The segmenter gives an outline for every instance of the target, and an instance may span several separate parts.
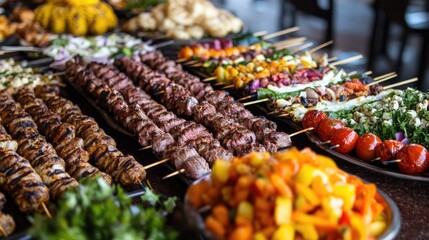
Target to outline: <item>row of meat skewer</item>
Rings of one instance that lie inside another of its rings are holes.
[[[123,70],[125,74],[111,65],[84,62],[80,57],[69,62],[66,69],[67,77],[96,98],[103,107],[110,111],[114,118],[130,131],[134,133],[141,145],[152,149],[155,155],[167,161],[171,161],[179,172],[184,172],[187,177],[195,179],[209,171],[209,167],[216,158],[231,159],[233,155],[241,156],[253,151],[270,151],[274,152],[281,148],[290,146],[290,139],[287,134],[276,131],[276,124],[264,118],[254,116],[239,103],[222,91],[215,91],[207,84],[200,82],[198,78],[185,72],[175,63],[163,58],[170,66],[169,71],[164,71],[165,75],[153,63],[152,65],[158,72],[143,63],[142,59],[160,60],[158,52],[154,55],[143,55],[138,58],[123,58],[115,62],[116,66]],[[163,105],[152,99],[148,93],[161,101]],[[194,83],[185,79],[195,79]],[[195,98],[189,89],[196,93]],[[172,81],[167,75],[177,80]]]
[[[44,85],[38,87],[34,90],[27,88],[22,88],[13,96],[6,91],[0,91],[0,187],[8,193],[15,202],[21,212],[29,213],[36,212],[45,212],[49,217],[49,211],[46,206],[50,198],[58,198],[65,190],[79,186],[80,179],[101,176],[109,183],[113,180],[128,188],[139,185],[146,176],[145,168],[130,155],[125,155],[117,149],[115,141],[100,128],[94,119],[82,114],[79,108],[67,99],[60,97],[58,87]],[[10,222],[6,221],[0,221],[0,230],[8,233]]]

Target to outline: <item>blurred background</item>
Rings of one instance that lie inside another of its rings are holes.
[[[428,47],[429,41],[429,0],[212,0],[215,5],[232,11],[243,20],[250,32],[266,31],[273,32],[293,26],[299,26],[300,30],[294,36],[304,36],[316,46],[329,40],[333,40],[334,44],[323,50],[340,59],[360,54],[364,55],[364,59],[345,66],[346,70],[373,71],[375,76],[392,71],[398,72],[399,77],[391,81],[400,81],[419,76],[419,82],[406,86],[413,86],[423,90],[429,90],[429,74],[427,70]]]

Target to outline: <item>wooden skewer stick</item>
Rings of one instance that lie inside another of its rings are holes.
[[[382,163],[385,165],[387,165],[393,163],[398,163],[402,161],[399,159],[394,159],[396,160],[383,161]]]
[[[286,117],[290,115],[289,113],[285,113],[283,114],[276,116],[278,117]]]
[[[197,63],[195,64],[194,64],[188,67],[201,67],[202,65],[202,63]]]
[[[170,159],[171,158],[166,158],[161,160],[160,160],[154,163],[144,166],[145,171],[146,170],[148,169],[156,166],[169,161]]]
[[[211,76],[213,77],[209,77],[202,80],[202,82],[208,82],[213,81],[217,79],[217,76]]]
[[[376,158],[372,160],[371,161],[371,162],[375,162],[380,160],[380,157]]]
[[[328,58],[328,62],[334,61],[338,59],[337,57],[330,57],[332,58]]]
[[[391,75],[383,79],[376,81],[373,82],[366,85],[366,87],[372,86],[373,85],[378,84],[380,83],[391,79],[397,77],[397,74],[392,74],[394,75]]]
[[[414,82],[418,81],[418,78],[414,78],[407,80],[393,84],[389,85],[385,87],[384,88],[384,89],[388,89],[403,85]]]
[[[336,145],[330,146],[329,149],[334,149],[339,147],[341,145],[337,144]]]
[[[332,44],[333,42],[333,40],[331,40],[329,41],[324,43],[319,45],[320,46],[317,46],[309,50],[310,54],[311,53],[315,52],[323,48]]]
[[[355,56],[348,58],[332,63],[330,64],[334,66],[341,65],[345,64],[350,63],[363,58],[363,56],[362,55],[359,55]]]
[[[368,71],[363,73],[366,75],[371,75],[372,73],[372,71]]]
[[[139,151],[146,150],[152,148],[152,145],[149,145],[145,147],[139,149]]]
[[[199,62],[195,60],[191,60],[193,61],[190,61],[182,64],[185,65],[191,65]]]
[[[177,59],[176,62],[178,63],[185,62],[189,60],[189,58],[179,58],[181,59]]]
[[[277,46],[276,49],[279,50],[286,49],[299,46],[303,44],[303,42],[296,42],[298,43],[284,44],[286,45]]]
[[[185,169],[182,169],[178,170],[170,174],[163,177],[162,179],[164,180],[170,178],[179,174],[185,172]]]
[[[52,218],[51,214],[48,209],[44,202],[41,203],[41,204],[43,208],[45,213],[50,220]]]
[[[306,41],[308,39],[305,37],[300,37],[296,38],[288,39],[273,43],[272,45],[276,47],[279,47],[285,45],[297,43],[301,43]]]
[[[246,96],[237,100],[237,101],[241,101],[250,99],[254,97],[256,97],[257,94],[252,94],[247,96]]]
[[[353,71],[347,74],[349,76],[353,75],[357,73],[357,71]]]
[[[266,114],[269,115],[279,114],[281,112],[279,110],[275,110]]]
[[[389,72],[391,73],[384,74],[380,76],[374,78],[374,81],[376,81],[395,74],[397,73],[393,72]]]
[[[215,83],[217,84],[213,84],[213,86],[221,86],[225,84],[223,83]]]
[[[7,237],[8,235],[6,231],[4,230],[2,226],[0,226],[0,232],[3,236],[1,237]]]
[[[265,99],[261,99],[249,102],[243,103],[243,106],[247,106],[255,104],[269,101],[269,98],[263,98]]]
[[[288,137],[292,137],[302,133],[304,133],[308,131],[310,131],[314,129],[313,127],[309,127],[309,128],[304,129],[288,135],[290,136]]]
[[[235,85],[233,84],[229,85],[228,85],[222,88],[222,90],[226,89],[230,89],[235,87]]]
[[[267,35],[269,33],[266,31],[261,31],[253,33],[253,36],[256,37]]]
[[[174,44],[174,40],[170,40],[162,42],[152,45],[152,47],[153,47],[157,49],[162,48],[169,45]]]
[[[144,189],[145,187],[141,181],[140,179],[136,178],[136,179],[140,186]]]
[[[312,46],[314,44],[311,42],[309,43],[307,43],[299,47],[292,52],[294,54],[295,54],[303,50]]]
[[[263,40],[266,40],[283,35],[294,32],[299,30],[299,27],[297,26],[294,27],[286,29],[276,32],[266,35],[263,37]]]
[[[155,95],[159,95],[165,93],[165,91],[161,91],[154,94]]]
[[[325,145],[325,144],[329,144],[331,142],[329,139],[328,141],[322,142],[316,145],[318,146]]]

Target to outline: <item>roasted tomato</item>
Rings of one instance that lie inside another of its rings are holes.
[[[330,138],[334,130],[342,128],[346,127],[345,126],[345,124],[341,121],[337,119],[327,118],[322,120],[321,119],[317,132],[319,137],[321,141],[328,141]]]
[[[379,160],[383,162],[386,161],[393,160],[395,159],[398,152],[400,150],[404,147],[404,144],[398,141],[394,140],[385,140],[375,149],[376,155],[376,157],[380,159]]]
[[[365,161],[369,161],[374,159],[376,158],[375,154],[375,150],[382,142],[378,136],[374,134],[370,133],[366,133],[364,134],[358,138],[358,140],[356,144],[356,153],[359,158]]]
[[[309,110],[304,116],[302,120],[303,129],[304,128],[308,128],[313,127],[315,132],[317,129],[319,125],[322,120],[327,118],[327,116],[323,111],[313,110]]]
[[[397,163],[399,167],[401,172],[414,175],[422,173],[426,171],[429,166],[428,159],[428,152],[425,147],[418,144],[410,144],[405,146],[397,153],[396,158],[401,161]]]
[[[355,147],[359,137],[357,133],[352,129],[347,127],[343,127],[335,130],[333,132],[330,139],[329,138],[331,147],[332,146],[339,145],[334,149],[337,151],[341,153],[347,153],[352,151]]]

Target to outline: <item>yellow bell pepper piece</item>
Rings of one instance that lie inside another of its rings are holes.
[[[226,160],[216,160],[212,168],[212,172],[211,175],[214,182],[219,183],[224,183],[228,180],[229,176],[228,172],[231,166],[231,162]]]
[[[287,224],[291,222],[292,208],[292,202],[291,198],[283,197],[277,197],[275,201],[275,213],[274,211],[275,218],[275,223],[278,225]]]
[[[254,213],[254,212],[252,204],[246,201],[241,201],[238,206],[237,211],[237,216],[239,216],[245,219],[250,223],[253,221]]]
[[[295,188],[298,194],[300,194],[306,198],[309,203],[316,206],[320,204],[320,200],[318,196],[315,193],[315,192],[308,187],[303,184],[299,182],[298,181],[295,185]]]
[[[333,186],[333,195],[340,198],[344,200],[343,210],[347,211],[352,209],[353,206],[355,201],[356,195],[356,186],[351,184],[347,184],[341,183]]]
[[[336,222],[341,218],[342,214],[342,209],[344,202],[341,198],[334,197],[330,196],[322,198],[322,199],[321,203],[323,211],[328,214],[330,220]]]
[[[309,186],[311,183],[313,179],[314,173],[316,170],[316,168],[308,164],[302,164],[302,165],[298,172],[296,176],[296,181],[301,183],[306,186]]]
[[[329,178],[327,174],[316,168],[308,164],[302,164],[302,165],[298,172],[296,177],[296,181],[304,185],[305,186],[309,186],[312,182],[315,176],[320,176],[322,179],[323,183],[327,183],[329,182]]]
[[[308,240],[315,240],[319,239],[319,235],[314,225],[310,224],[295,224],[294,226],[297,232],[299,232],[303,238],[303,239]]]
[[[254,240],[267,240],[267,237],[261,232],[256,232],[254,236]]]
[[[367,239],[367,230],[363,220],[361,216],[357,214],[353,214],[351,217],[351,225],[353,240],[363,240]]]
[[[271,239],[274,240],[285,240],[294,239],[295,237],[295,231],[294,227],[290,224],[283,224],[275,231]]]

